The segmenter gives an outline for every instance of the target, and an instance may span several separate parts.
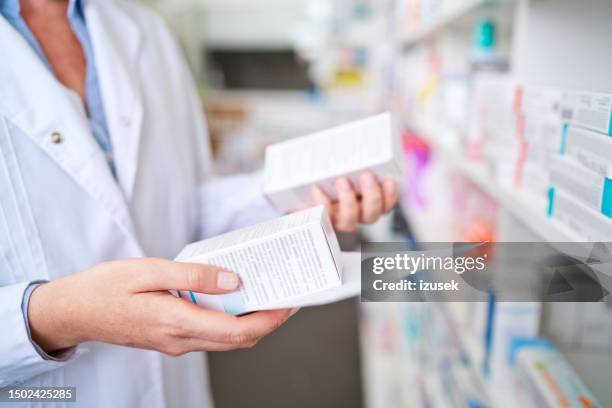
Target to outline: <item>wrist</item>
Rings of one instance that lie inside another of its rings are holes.
[[[36,343],[44,352],[50,354],[76,346],[81,342],[75,335],[75,331],[70,323],[69,314],[70,309],[66,304],[70,301],[61,292],[61,280],[49,283],[43,284],[34,289],[30,296],[29,302],[27,306],[28,314],[28,322],[32,341]]]

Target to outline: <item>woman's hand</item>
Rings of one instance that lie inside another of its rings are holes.
[[[139,348],[157,350],[170,355],[179,355],[193,351],[220,351],[252,347],[263,337],[283,324],[293,313],[288,309],[258,312],[239,317],[215,311],[206,310],[170,294],[169,289],[188,290],[211,294],[228,293],[238,288],[239,280],[236,274],[213,266],[175,262],[161,259],[133,259],[100,264],[86,271],[65,277],[40,286],[31,295],[28,312],[29,322],[33,340],[48,353],[72,347],[86,341],[97,341]]]
[[[338,200],[332,201],[328,195],[318,186],[312,186],[312,196],[315,203],[325,205],[336,229],[340,231],[351,232],[355,230],[359,223],[370,224],[378,220],[382,214],[389,212],[396,205],[398,198],[398,190],[397,183],[392,180],[379,181],[374,174],[368,171],[360,174],[360,197],[356,192],[350,181],[346,177],[336,178],[335,185]]]

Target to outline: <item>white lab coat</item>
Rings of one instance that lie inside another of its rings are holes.
[[[186,243],[266,217],[274,212],[261,197],[257,176],[211,182],[202,188],[210,172],[210,158],[200,105],[184,60],[163,22],[156,15],[132,3],[115,0],[88,0],[85,12],[93,45],[119,180],[115,180],[91,132],[79,97],[57,81],[26,42],[4,19],[0,18],[0,325],[0,387],[21,383],[28,386],[76,386],[78,407],[206,407],[211,406],[204,353],[192,353],[175,359],[160,353],[96,343],[80,344],[75,355],[67,361],[43,360],[29,341],[21,307],[23,292],[30,281],[56,279],[88,268],[102,261],[132,257],[151,256],[173,258]]]

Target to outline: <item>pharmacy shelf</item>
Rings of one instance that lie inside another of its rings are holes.
[[[440,32],[446,30],[474,17],[485,7],[489,6],[504,5],[511,2],[511,0],[465,0],[446,12],[444,12],[435,20],[412,32],[407,33],[402,39],[402,43],[405,49],[411,48],[426,40],[428,40]]]
[[[534,205],[534,203],[543,202],[540,198],[526,192],[523,192],[499,185],[493,178],[483,164],[469,159],[455,148],[451,148],[431,137],[432,132],[422,131],[420,133],[433,148],[434,153],[449,166],[479,187],[484,192],[496,200],[500,206],[520,221],[544,241],[549,242],[584,242],[584,240],[570,228],[559,222],[546,216],[545,205]]]
[[[482,369],[484,365],[485,356],[481,341],[475,336],[471,332],[461,329],[460,324],[455,318],[449,309],[449,303],[444,302],[440,303],[433,302],[432,304],[438,305],[440,311],[448,323],[448,328],[455,334],[461,348],[469,359],[470,363],[482,386],[486,383],[484,378]]]
[[[515,390],[510,385],[508,390],[495,386],[485,377],[484,372],[485,358],[483,344],[483,340],[480,340],[469,331],[461,328],[460,323],[456,321],[449,309],[449,303],[437,304],[439,311],[447,321],[449,330],[455,335],[461,349],[468,357],[472,375],[480,392],[496,407],[509,407],[524,406],[519,403]]]

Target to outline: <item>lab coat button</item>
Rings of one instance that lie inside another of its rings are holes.
[[[50,134],[51,142],[54,144],[61,144],[64,138],[62,134],[58,132],[54,132]]]

